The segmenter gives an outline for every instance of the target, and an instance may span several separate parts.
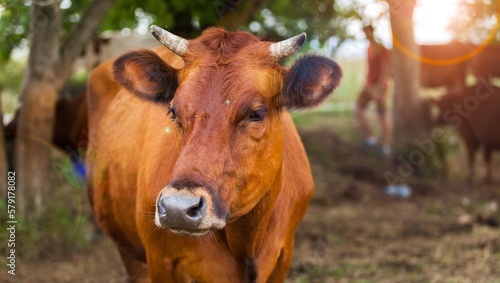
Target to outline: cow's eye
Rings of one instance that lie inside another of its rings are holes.
[[[261,107],[254,110],[250,113],[249,118],[248,116],[249,121],[254,122],[261,122],[265,117],[266,113],[266,109],[265,107]]]
[[[169,107],[167,113],[167,115],[170,115],[171,119],[175,121],[177,118],[175,110],[173,107]]]

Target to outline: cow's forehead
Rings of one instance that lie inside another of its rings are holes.
[[[189,61],[181,71],[179,77],[181,86],[178,92],[187,92],[192,95],[208,95],[212,98],[218,97],[223,100],[234,98],[243,94],[253,93],[266,97],[270,97],[276,95],[281,90],[282,82],[282,68],[276,61],[271,59],[268,53],[262,54],[249,46],[238,51],[233,58],[222,60],[211,54]]]
[[[224,70],[216,70],[212,68],[202,69],[204,68],[197,69],[188,74],[180,84],[174,98],[174,104],[181,106],[187,104],[195,106],[198,108],[207,108],[211,106],[224,105],[224,107],[230,106],[232,108],[242,104],[248,104],[274,96],[279,92],[281,83],[278,72],[270,69],[257,69],[246,66],[235,72]]]
[[[238,56],[238,53],[250,46],[252,46],[253,51],[259,51],[259,44],[265,49],[265,42],[261,42],[258,38],[245,32],[229,32],[222,29],[213,28],[204,31],[200,37],[189,41],[189,47],[186,55],[199,58],[216,59],[218,63],[224,63],[224,61],[229,61]]]
[[[199,107],[210,105],[214,102],[218,105],[224,103],[232,105],[253,103],[253,101],[274,96],[281,90],[282,82],[281,68],[277,61],[270,55],[270,42],[263,42],[250,34],[241,32],[232,33],[218,29],[208,29],[199,38],[190,41],[188,50],[183,58],[186,66],[180,72],[180,85],[174,100],[179,104],[187,103],[191,104],[195,103]],[[243,103],[234,103],[241,100]]]
[[[270,50],[271,42],[260,41],[258,38],[245,32],[229,32],[222,29],[212,28],[207,30],[198,38],[189,41],[189,46],[187,50],[183,55],[183,59],[187,66],[197,67],[215,65],[220,68],[230,65],[246,65],[250,64],[266,66],[272,65],[273,66],[277,65],[276,60],[271,55]]]

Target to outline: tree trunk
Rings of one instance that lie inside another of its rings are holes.
[[[42,196],[49,192],[51,187],[51,171],[50,144],[52,136],[55,107],[57,96],[57,90],[55,86],[56,78],[55,71],[59,63],[59,33],[61,25],[61,13],[58,1],[33,1],[31,9],[30,32],[30,51],[24,85],[22,91],[23,102],[20,112],[17,136],[15,164],[20,213],[24,216],[36,215],[42,208]]]
[[[2,120],[2,124],[0,126],[0,194],[1,200],[5,200],[7,195],[7,160],[5,142],[3,122]],[[3,119],[3,115],[1,99],[2,90],[2,86],[0,83],[0,118]]]
[[[395,153],[403,153],[413,141],[423,133],[424,126],[421,122],[420,114],[421,102],[419,96],[419,92],[420,62],[414,58],[411,54],[418,56],[419,50],[413,35],[413,28],[412,17],[415,4],[415,0],[393,0],[399,3],[397,8],[391,7],[391,25],[394,45],[392,57],[392,68],[395,87],[393,116],[394,128],[394,137],[393,144]],[[391,5],[393,1],[388,1]]]
[[[399,181],[408,177],[418,168],[424,164],[428,155],[417,147],[424,141],[427,141],[428,133],[426,122],[423,118],[423,105],[419,95],[420,70],[419,53],[419,49],[414,39],[412,18],[416,0],[389,0],[391,26],[393,35],[392,70],[395,90],[393,108],[393,153],[394,159],[398,166]]]
[[[20,212],[25,216],[38,215],[42,209],[43,197],[50,194],[52,186],[51,177],[51,143],[53,132],[55,106],[58,94],[63,84],[71,73],[71,67],[85,45],[92,37],[116,0],[95,0],[89,5],[80,22],[76,25],[63,48],[61,49],[60,39],[61,21],[60,0],[51,1],[39,0],[32,1],[30,26],[30,51],[27,69],[21,97],[23,98],[18,124],[15,163]]]

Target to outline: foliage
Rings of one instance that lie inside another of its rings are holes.
[[[24,38],[26,38],[28,27],[30,14],[29,13],[29,7],[24,4],[24,1],[20,0],[0,0],[0,36],[3,40],[0,40],[0,63],[7,61],[13,49],[19,46]]]
[[[160,26],[167,26],[173,31],[177,31],[182,36],[192,36],[199,32],[199,29],[216,24],[218,16],[214,6],[211,1],[195,0],[191,1],[177,0],[170,1],[146,0],[141,1],[133,0],[117,0],[102,26],[102,30],[120,30],[124,28],[135,29],[140,21],[148,20]],[[21,45],[24,39],[28,38],[30,11],[30,1],[24,0],[0,0],[0,34],[3,38],[0,42],[0,63],[8,60],[13,49]],[[62,24],[64,31],[62,41],[80,19],[87,6],[92,2],[88,0],[66,0],[61,3],[62,13]]]
[[[125,28],[134,29],[139,27],[140,23],[148,25],[152,23],[164,27],[181,36],[191,38],[197,36],[199,32],[209,26],[218,25],[224,16],[224,12],[232,12],[244,2],[265,3],[260,11],[253,16],[247,24],[246,30],[258,34],[262,39],[277,40],[295,35],[302,32],[306,32],[315,48],[326,45],[332,53],[342,41],[352,36],[348,32],[347,26],[354,20],[360,20],[366,22],[375,22],[387,16],[387,11],[381,11],[379,15],[374,16],[370,6],[377,1],[362,1],[314,0],[310,1],[288,0],[263,1],[255,0],[216,0],[212,1],[196,0],[189,1],[179,0],[117,0],[102,26],[102,30],[120,30]],[[487,37],[496,22],[495,14],[499,7],[498,1],[482,0],[461,0],[457,18],[450,27],[460,40],[467,41]],[[20,45],[27,36],[28,31],[30,0],[0,0],[1,17],[0,22],[0,34],[3,39],[0,43],[0,62],[5,61],[10,55],[12,49]],[[81,18],[81,14],[92,0],[64,0],[62,5],[63,11],[63,25],[65,34],[69,33],[74,24]]]
[[[0,65],[0,85],[3,91],[18,94],[21,88],[22,80],[25,70],[25,60],[11,60]]]
[[[63,13],[62,14],[62,26],[66,34],[72,29],[73,25],[79,21],[81,17],[81,13],[87,8],[91,1],[89,0],[67,0],[62,2],[61,8]]]
[[[124,28],[136,28],[141,20],[149,18],[151,22],[159,26],[167,27],[172,31],[182,36],[190,37],[196,36],[200,29],[210,26],[216,25],[218,19],[216,11],[211,1],[197,0],[186,1],[182,0],[163,1],[153,0],[145,0],[141,1],[133,0],[118,0],[109,14],[103,25],[103,30],[120,30]]]
[[[0,35],[2,35],[2,41],[0,41],[0,63],[7,61],[10,57],[12,50],[17,47],[23,44],[28,37],[29,30],[30,12],[31,1],[23,0],[0,0]],[[65,0],[62,5],[62,15],[63,21],[62,25],[64,30],[64,35],[67,35],[73,26],[80,18],[80,14],[90,2],[89,0]]]
[[[310,39],[315,39],[317,44],[316,48],[327,45],[331,52],[335,50],[341,42],[350,36],[346,31],[350,20],[359,18],[358,13],[353,9],[340,7],[335,0],[316,0],[310,1],[288,0],[271,1],[255,18],[255,22],[251,23],[249,28],[251,31],[259,33],[262,37],[276,40],[282,38],[287,38],[305,31]]]
[[[485,40],[494,33],[497,35],[492,39],[495,41],[500,41],[499,35],[500,33],[499,26],[499,11],[500,7],[499,1],[481,0],[461,0],[459,4],[459,12],[450,26],[450,28],[455,34],[458,39],[462,41],[469,41],[478,44]],[[476,42],[479,38],[480,42]]]
[[[301,32],[306,32],[310,38],[318,40],[316,45],[321,45],[330,40],[334,49],[343,40],[349,36],[345,31],[350,19],[358,17],[355,9],[347,8],[336,5],[336,0],[316,0],[312,1],[282,0],[273,1],[243,0],[236,1],[220,0],[211,1],[197,0],[188,1],[180,0],[117,0],[103,24],[101,30],[121,30],[125,28],[134,29],[140,26],[154,24],[164,27],[181,36],[191,38],[196,36],[206,27],[219,25],[220,21],[224,19],[225,13],[236,12],[237,6],[242,5],[244,1],[258,3],[270,2],[250,18],[254,28],[247,29],[263,38],[276,40],[292,36]],[[29,28],[30,6],[31,1],[25,0],[0,0],[0,34],[3,39],[0,43],[0,62],[4,62],[9,58],[13,48],[20,46],[28,36]],[[92,0],[64,0],[61,5],[62,11],[63,41],[82,16],[83,11],[91,4]],[[261,26],[255,30],[255,25]]]
[[[21,91],[22,83],[24,75],[26,65],[25,60],[10,60],[0,64],[0,87],[1,91],[2,107],[2,113],[13,113],[18,107],[18,103],[17,97]]]

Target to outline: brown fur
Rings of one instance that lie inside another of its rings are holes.
[[[472,73],[478,78],[482,78],[488,81],[494,78],[500,78],[500,45],[496,44],[497,45],[489,45],[482,49],[478,54],[471,58],[469,65]]]
[[[424,59],[431,60],[436,60],[441,63],[435,63],[421,62],[421,85],[425,87],[439,87],[444,86],[451,90],[457,91],[465,87],[466,71],[468,63],[468,58],[465,56],[473,49],[473,45],[464,44],[457,42],[450,42],[452,43],[441,45],[421,45],[420,48],[421,55]],[[463,60],[456,60],[463,57]]]
[[[166,70],[177,77],[179,85],[172,99],[169,104],[175,113],[173,120],[166,117],[167,105],[150,103],[138,98],[141,92],[133,87],[126,90],[113,79],[113,61],[106,62],[94,71],[89,82],[90,128],[89,150],[87,159],[89,190],[95,216],[102,229],[113,238],[119,249],[128,272],[136,282],[274,282],[283,282],[290,264],[295,232],[305,213],[313,191],[313,183],[306,154],[290,117],[277,102],[276,95],[289,95],[280,92],[288,71],[277,64],[268,53],[270,42],[262,42],[247,33],[230,33],[220,29],[208,29],[200,38],[190,41],[188,51],[182,60],[163,48],[155,49],[155,53],[178,71]],[[206,237],[181,236],[155,226],[155,206],[158,195],[172,190],[172,186],[183,186],[210,196],[209,205],[214,217],[226,221],[224,229],[212,229]],[[340,80],[340,74],[335,74],[335,80],[329,77],[317,79],[317,85],[329,85],[323,81],[336,81],[326,92],[331,92]],[[131,76],[134,85],[141,86],[150,84],[144,75]],[[254,110],[266,113],[262,121],[252,121]],[[119,71],[114,70],[118,79],[127,70]],[[125,63],[137,69],[132,60],[126,60]],[[147,268],[142,257],[144,253],[147,261]]]
[[[484,155],[487,167],[486,178],[486,182],[491,182],[493,177],[492,150],[500,150],[500,131],[496,130],[498,121],[500,121],[500,88],[490,86],[483,81],[483,84],[479,84],[467,88],[457,93],[448,93],[435,102],[438,106],[440,110],[440,115],[438,120],[438,124],[448,123],[456,127],[459,131],[466,145],[469,174],[469,184],[472,185],[475,173],[474,174],[475,156],[477,151],[481,146],[484,147]]]

